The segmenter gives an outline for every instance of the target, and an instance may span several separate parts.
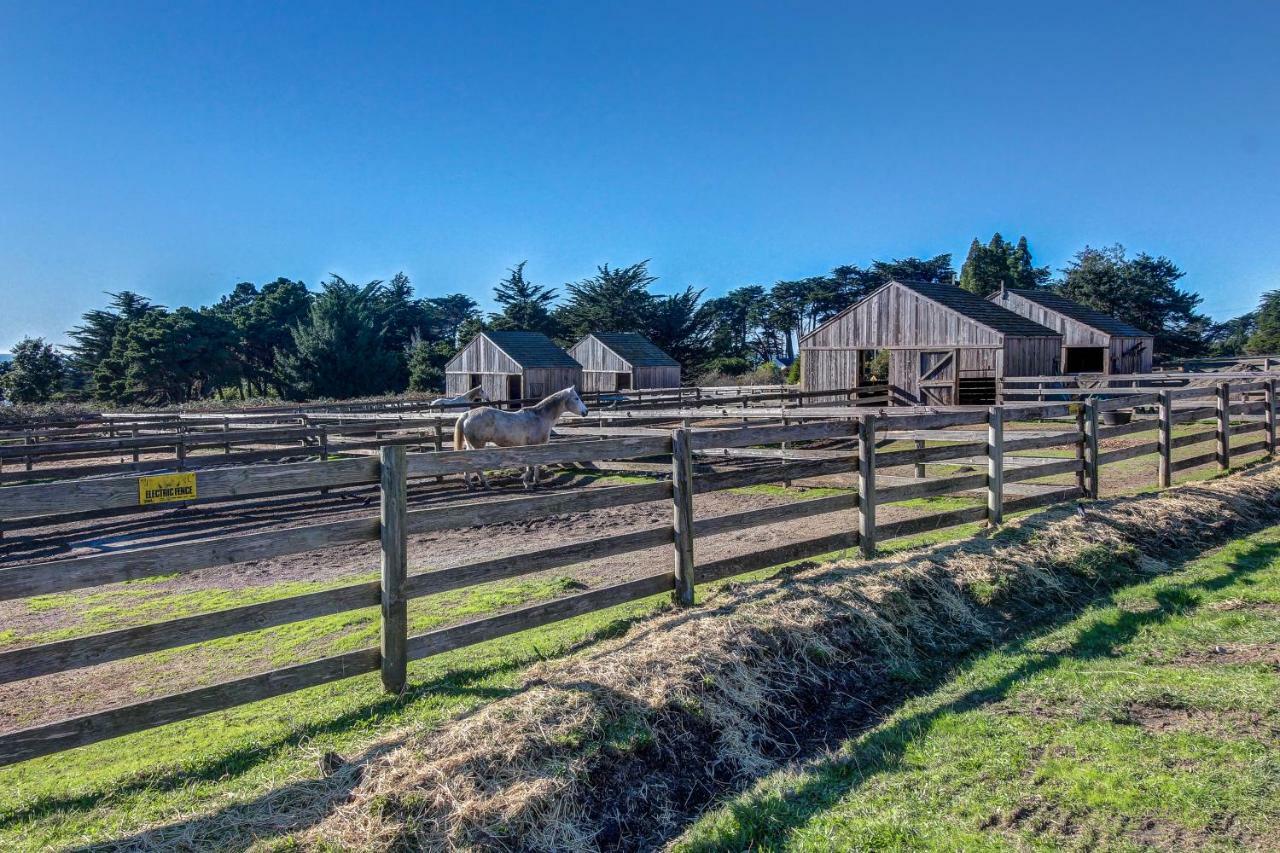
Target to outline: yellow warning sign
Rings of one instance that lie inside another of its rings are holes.
[[[143,505],[194,500],[197,496],[196,472],[185,472],[142,477],[138,478],[139,504]]]

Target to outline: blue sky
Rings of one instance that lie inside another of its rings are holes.
[[[1027,234],[1038,261],[1060,267],[1083,245],[1119,243],[1174,259],[1218,319],[1250,310],[1262,291],[1280,286],[1280,7],[1279,3],[586,3],[40,3],[0,1],[0,350],[25,334],[62,335],[106,291],[132,288],[168,305],[210,303],[237,281],[292,276],[314,286],[330,271],[361,281],[407,271],[423,294],[462,291],[484,299],[509,265],[527,258],[532,279],[553,286],[589,275],[598,263],[627,264],[647,257],[664,290],[694,284],[714,295],[735,286],[822,273],[838,264],[951,251],[961,260],[973,236]]]

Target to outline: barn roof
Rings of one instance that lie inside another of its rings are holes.
[[[526,331],[489,331],[482,334],[514,361],[524,368],[569,368],[580,369],[581,365],[542,333]]]
[[[1015,289],[1010,288],[1009,292],[1036,303],[1049,310],[1053,311],[1106,334],[1124,337],[1151,337],[1151,334],[1103,312],[1086,306],[1047,290]]]
[[[1046,336],[1061,337],[1060,333],[1041,325],[977,295],[950,284],[909,281],[892,281],[946,307],[974,321],[1004,334],[1019,336]]]
[[[649,367],[680,367],[679,362],[663,351],[642,335],[632,332],[593,332],[588,337],[593,337],[623,360],[634,366]]]

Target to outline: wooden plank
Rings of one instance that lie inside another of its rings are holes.
[[[408,470],[411,477],[433,476],[488,469],[558,464],[613,459],[631,459],[671,453],[670,439],[666,437],[646,437],[624,436],[598,440],[557,442],[544,445],[531,445],[516,447],[422,453],[409,456]]]
[[[345,520],[295,528],[244,534],[22,565],[0,569],[0,601],[168,574],[185,573],[200,569],[254,560],[266,559],[346,544],[376,540],[379,535],[379,521],[375,518]]]
[[[968,457],[976,453],[985,455],[987,448],[987,443],[983,441],[888,452],[876,453],[876,467],[880,469],[905,465]]]
[[[1265,411],[1264,415],[1267,439],[1268,455],[1274,458],[1276,454],[1276,440],[1277,404],[1276,381],[1272,379],[1267,381],[1265,391]]]
[[[1172,401],[1170,395],[1162,391],[1158,405],[1158,421],[1159,425],[1157,442],[1159,458],[1158,465],[1158,488],[1169,488],[1172,484],[1172,407]]]
[[[1078,488],[1072,487],[1020,498],[1005,502],[1005,513],[1015,513],[1054,504],[1074,501],[1080,497]]]
[[[1096,406],[1091,402],[1084,405],[1084,422],[1085,436],[1083,445],[1085,453],[1084,463],[1085,489],[1086,496],[1095,499],[1099,498],[1098,435],[1098,423]]]
[[[574,513],[668,499],[672,497],[672,484],[668,482],[603,487],[577,488],[550,493],[491,501],[474,501],[451,506],[435,507],[410,511],[407,515],[406,528],[409,533],[414,534],[486,525],[517,522],[564,513]]]
[[[1216,449],[1214,452],[1200,455],[1176,461],[1173,464],[1173,471],[1178,471],[1199,466],[1219,459]]]
[[[879,503],[884,504],[894,503],[920,497],[934,496],[985,488],[987,484],[987,473],[983,471],[978,473],[929,480],[901,486],[896,486],[880,490],[877,496]],[[1010,479],[1010,472],[1006,472],[1006,479]]]
[[[1098,437],[1100,441],[1158,430],[1158,420],[1146,419],[1135,419],[1129,423],[1111,426],[1100,425],[1098,432]]]
[[[621,583],[519,608],[503,613],[435,630],[408,639],[408,659],[415,660],[439,654],[610,607],[674,590],[674,574],[666,573]]]
[[[404,690],[407,674],[407,658],[405,652],[408,633],[407,604],[404,588],[407,571],[407,542],[406,519],[407,495],[407,469],[405,448],[398,446],[388,446],[380,450],[381,485],[380,494],[381,547],[380,622],[381,678],[384,690],[397,696]]]
[[[1100,453],[1097,461],[1100,466],[1148,455],[1158,452],[1160,447],[1159,441],[1155,441],[1129,447],[1117,449]]]
[[[857,422],[858,436],[858,528],[857,537],[862,556],[866,559],[873,557],[876,549],[876,508],[879,501],[884,499],[877,495],[875,478],[876,470],[876,457],[875,438],[876,416],[868,413]]]
[[[987,470],[987,518],[991,525],[1003,524],[1003,498],[1004,490],[1003,435],[1004,413],[1000,406],[990,408],[987,448],[988,465]]]
[[[1237,457],[1250,453],[1267,450],[1267,442],[1264,438],[1233,447],[1232,454]]]
[[[1009,454],[1019,451],[1074,445],[1079,445],[1081,438],[1079,431],[1069,431],[1046,436],[1041,436],[1025,438],[1019,437],[1013,438],[1006,436],[1004,446],[1005,453]],[[1020,431],[1015,431],[1008,435],[1020,436]]]
[[[855,509],[858,505],[858,494],[850,493],[800,501],[697,520],[692,524],[696,536],[709,536],[804,518],[818,516],[834,512]]]
[[[1004,479],[1006,483],[1016,482],[1067,473],[1085,471],[1085,461],[1078,458],[1069,458],[1054,462],[1006,469],[1004,475]]]
[[[379,583],[372,581],[218,611],[0,652],[0,684],[73,669],[94,666],[112,661],[352,610],[377,606],[379,602]]]
[[[1216,408],[1212,407],[1200,407],[1202,408],[1175,410],[1173,417],[1174,424],[1192,422],[1212,418],[1216,416]]]
[[[190,718],[234,706],[264,699],[374,671],[380,666],[378,649],[367,648],[310,662],[227,681],[201,688],[31,727],[0,736],[0,766],[6,765]]]
[[[694,494],[780,481],[784,479],[800,480],[822,476],[848,474],[852,467],[852,460],[837,459],[833,460],[807,461],[790,463],[780,466],[738,471],[729,471],[700,475],[694,478]]]
[[[750,426],[728,429],[699,430],[692,434],[692,449],[697,450],[726,447],[775,444],[785,441],[790,442],[852,436],[857,428],[849,421],[820,421],[785,426],[767,427]]]
[[[374,459],[345,459],[327,462],[306,462],[216,469],[197,472],[197,500],[188,503],[262,495],[296,489],[328,488],[377,483],[378,462]],[[0,517],[11,519],[41,516],[46,514],[138,506],[137,478],[130,477],[107,479],[6,487],[0,490]]]
[[[1265,421],[1253,421],[1239,424],[1231,424],[1228,428],[1228,434],[1233,436],[1256,431],[1264,431],[1266,427]]]
[[[1216,446],[1218,467],[1221,472],[1230,469],[1230,431],[1229,414],[1230,386],[1228,382],[1219,383],[1217,399]]]
[[[1158,402],[1158,393],[1141,393],[1139,394],[1128,394],[1119,398],[1097,400],[1096,404],[1099,411],[1109,411],[1120,410],[1137,406],[1145,406],[1154,404]]]
[[[890,522],[880,525],[877,530],[877,535],[883,539],[895,539],[959,525],[981,521],[987,518],[987,509],[984,505],[961,509]]]
[[[819,537],[795,542],[739,556],[724,558],[704,564],[699,567],[700,578],[705,583],[778,566],[788,563],[858,547],[858,534],[851,532],[843,531]]]
[[[673,534],[670,525],[660,525],[598,539],[573,541],[551,548],[536,551],[505,555],[408,576],[405,583],[405,597],[410,599],[497,580],[505,579],[645,549],[673,544]]]
[[[1215,431],[1211,429],[1199,432],[1176,436],[1170,439],[1170,448],[1179,448],[1203,443],[1215,440]]]
[[[693,470],[690,429],[684,428],[671,432],[672,454],[672,482],[674,562],[674,602],[682,606],[692,606],[694,602],[695,585],[694,542],[695,535],[692,486]]]

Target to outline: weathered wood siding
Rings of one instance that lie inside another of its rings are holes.
[[[476,337],[455,356],[446,366],[446,373],[479,373],[510,374],[522,372],[522,367],[485,337],[481,335]]]
[[[583,373],[581,368],[531,368],[524,371],[524,397],[529,398],[541,398],[568,387],[577,387],[581,385],[583,380]]]
[[[801,388],[805,392],[851,388],[857,385],[858,351],[853,349],[837,349],[818,347],[802,349],[801,356]],[[815,398],[814,403],[826,402],[827,398]]]
[[[638,389],[677,388],[681,386],[681,368],[677,366],[642,366],[634,368],[633,387]]]
[[[1006,336],[1000,372],[996,375],[1005,377],[1057,375],[1060,371],[1062,354],[1062,338],[1055,336],[1032,336],[1024,337]]]
[[[893,282],[839,315],[831,322],[815,331],[801,342],[802,350],[814,347],[859,347],[867,349],[902,347],[927,348],[1001,344],[1001,336],[998,332]]]
[[[566,351],[572,358],[583,366],[584,370],[596,372],[628,372],[632,371],[632,366],[594,337],[589,335]]]
[[[1062,347],[1107,347],[1112,336],[1017,294],[1005,290],[992,299],[994,303],[1062,334]]]
[[[617,389],[617,374],[631,374],[629,387],[633,389],[676,388],[681,385],[681,369],[677,366],[634,366],[619,356],[594,337],[588,336],[568,350],[568,354],[583,366],[582,386],[580,390],[609,392]]]
[[[1110,343],[1108,360],[1110,374],[1151,373],[1154,338],[1149,336],[1137,337],[1127,337],[1113,336]]]
[[[488,374],[479,374],[480,384],[490,400],[507,400],[508,377],[515,374],[486,373]],[[470,373],[462,373],[448,372],[446,376],[446,396],[458,396],[468,391],[472,386]]]

